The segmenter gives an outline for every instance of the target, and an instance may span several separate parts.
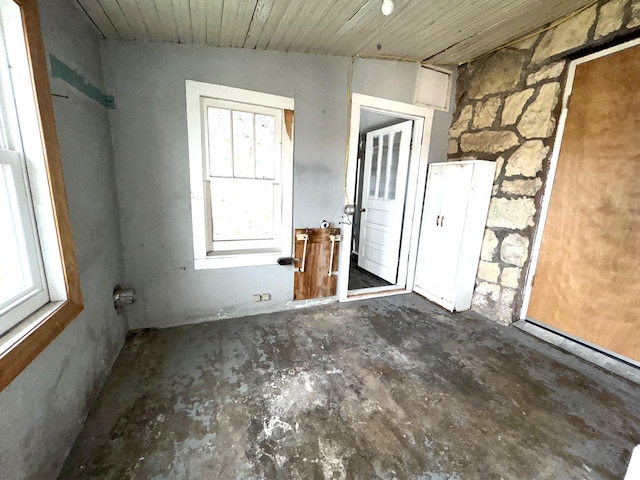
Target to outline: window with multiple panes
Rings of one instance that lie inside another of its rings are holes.
[[[292,117],[293,99],[232,88],[187,81],[187,104],[194,231],[194,249],[197,269],[273,263],[278,256],[288,255],[291,247],[291,227],[292,125],[287,123]]]
[[[83,306],[58,146],[37,4],[37,0],[0,0],[0,389],[5,387],[79,314]]]
[[[30,314],[48,302],[49,297],[32,202],[18,108],[21,104],[13,85],[20,88],[20,55],[26,56],[22,35],[20,9],[12,0],[0,0],[0,158],[0,334],[9,330]]]

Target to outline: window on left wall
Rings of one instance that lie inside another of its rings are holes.
[[[77,315],[83,307],[53,114],[46,63],[36,0],[0,0],[0,390],[12,381]]]

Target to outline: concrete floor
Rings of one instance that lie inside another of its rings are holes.
[[[633,446],[640,442],[640,387],[543,343],[514,328],[500,327],[472,313],[449,314],[413,294],[390,297],[141,333],[131,334],[61,473],[61,479],[241,479],[270,478],[459,480],[464,479],[622,479]]]

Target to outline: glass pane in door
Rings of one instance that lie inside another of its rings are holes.
[[[396,190],[398,178],[397,179],[400,150],[400,144],[402,135],[401,131],[393,135],[391,161],[389,176],[389,180],[388,199],[393,201],[396,197]]]
[[[377,199],[385,199],[385,197],[387,182],[388,155],[389,147],[389,135],[384,135],[382,138],[382,155],[380,167],[379,183],[377,195]]]
[[[379,150],[379,142],[378,137],[374,137],[373,141],[370,178],[369,179],[369,190],[368,194],[369,198],[375,198],[376,193],[377,175],[378,160]]]

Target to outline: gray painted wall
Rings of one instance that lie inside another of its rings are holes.
[[[293,268],[277,265],[194,271],[185,100],[185,78],[291,97],[295,98],[294,175],[294,223],[296,227],[318,227],[323,219],[338,222],[342,208],[342,177],[347,114],[346,99],[348,59],[332,57],[172,44],[105,41],[102,45],[103,62],[108,92],[115,95],[116,109],[110,113],[113,131],[118,193],[120,203],[126,280],[138,290],[139,300],[131,309],[129,319],[132,328],[169,326],[281,309],[292,298]],[[252,293],[271,292],[272,301],[252,303]]]
[[[123,344],[127,327],[126,319],[115,314],[111,299],[113,286],[123,279],[120,236],[113,161],[107,110],[56,79],[52,84],[52,92],[69,96],[69,99],[53,98],[67,192],[85,305],[85,311],[0,394],[0,477],[6,480],[55,478],[81,427],[90,405],[97,394]],[[93,33],[66,0],[47,0],[40,3],[43,32],[46,50],[73,67],[99,87],[103,84],[98,43]]]
[[[316,227],[325,219],[338,224],[343,208],[343,169],[347,126],[347,83],[350,58],[218,48],[204,46],[107,41],[101,44],[107,90],[115,96],[116,109],[110,113],[113,131],[118,193],[121,212],[126,280],[139,292],[139,302],[132,306],[129,317],[131,328],[162,327],[288,308],[293,295],[293,271],[291,267],[269,266],[194,271],[193,264],[184,79],[190,79],[293,97],[295,102],[294,169],[294,227]],[[406,101],[407,82],[414,84],[415,78],[406,79],[407,65],[375,61],[356,64],[354,70],[354,91]],[[263,292],[273,294],[270,302],[252,303],[252,294]]]
[[[374,96],[411,104],[413,103],[419,66],[415,63],[409,62],[400,62],[376,59],[356,58],[353,67],[352,92]]]
[[[325,219],[336,224],[340,221],[343,205],[343,171],[347,125],[347,84],[351,59],[347,58],[173,44],[107,41],[101,45],[107,91],[115,96],[116,109],[110,112],[113,134],[118,194],[121,214],[126,282],[138,290],[139,300],[129,311],[131,328],[163,327],[284,309],[293,306],[293,268],[279,265],[194,271],[193,262],[184,79],[190,79],[292,97],[295,101],[294,172],[294,227],[316,227]],[[359,59],[354,62],[352,91],[407,102],[412,102],[417,70],[416,64]],[[253,303],[252,294],[271,292],[272,301]],[[450,117],[443,115],[445,132]]]

